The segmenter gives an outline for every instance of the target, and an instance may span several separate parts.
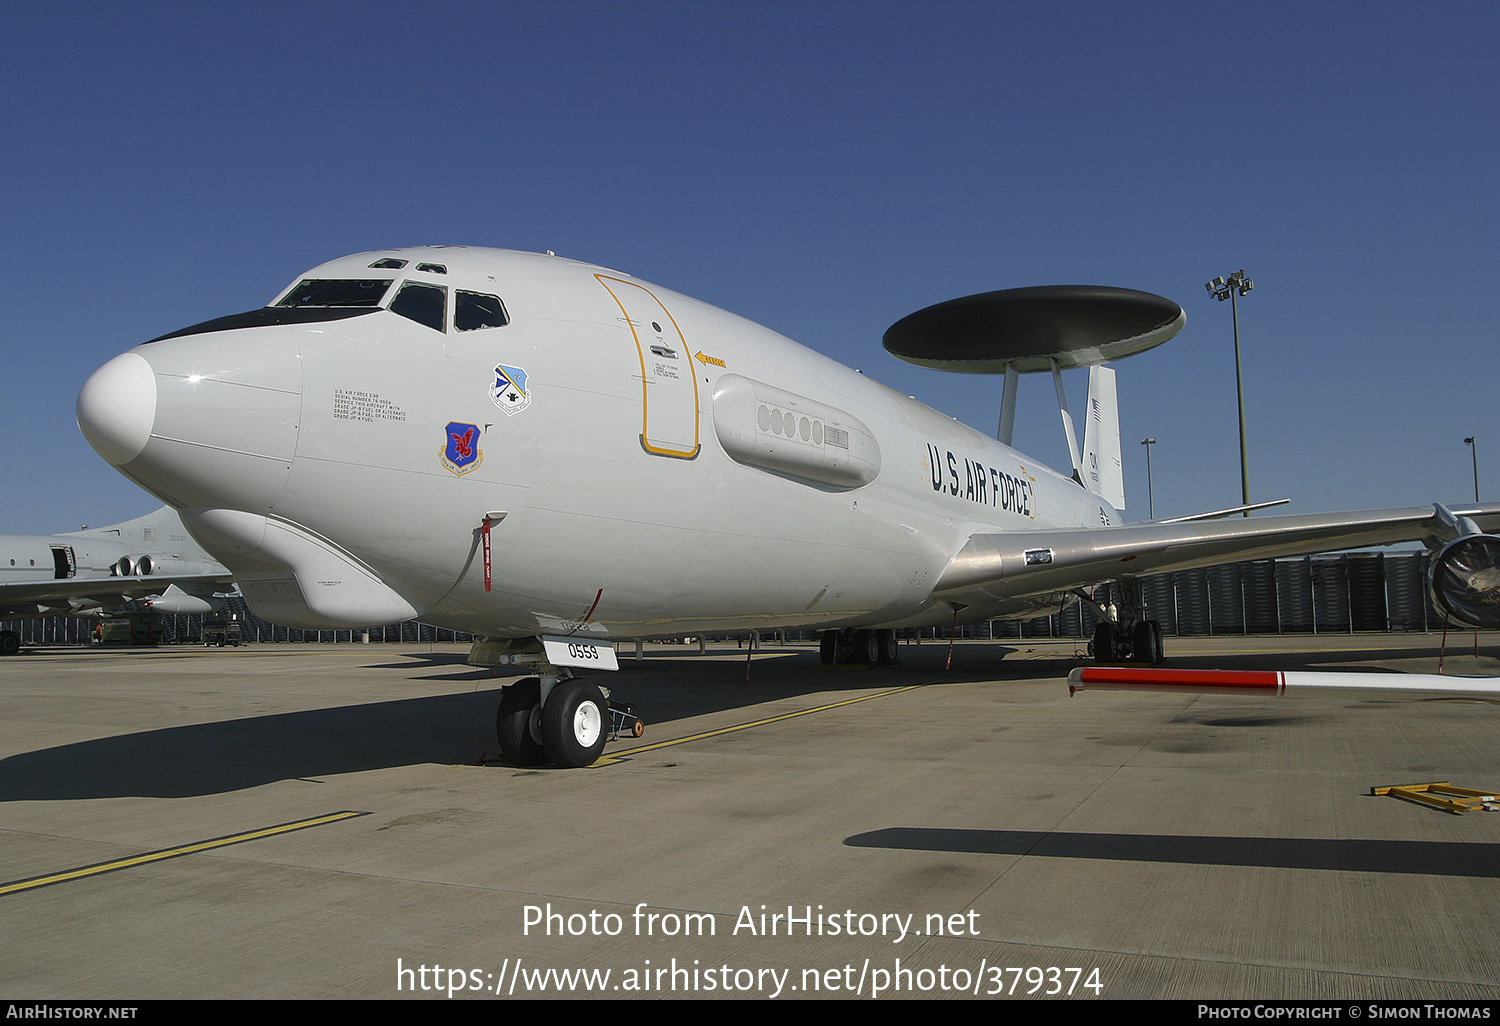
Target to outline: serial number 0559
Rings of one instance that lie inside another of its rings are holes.
[[[619,667],[613,647],[609,642],[602,642],[585,639],[555,638],[543,637],[542,641],[547,658],[558,666],[586,666],[614,671]]]

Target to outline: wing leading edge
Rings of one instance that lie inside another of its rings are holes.
[[[1464,518],[1486,533],[1500,528],[1500,503],[1459,507],[1430,506],[1354,512],[1291,515],[1207,522],[1156,523],[1038,532],[975,534],[951,562],[934,588],[934,597],[967,605],[1060,592],[1100,582],[1247,560],[1311,554],[1328,551],[1418,541],[1431,545],[1449,542],[1466,532],[1454,524]]]

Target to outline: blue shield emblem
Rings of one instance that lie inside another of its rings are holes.
[[[477,425],[463,422],[450,422],[446,428],[446,443],[442,453],[442,460],[447,469],[458,475],[464,475],[481,464],[484,455],[478,445],[480,430]]]

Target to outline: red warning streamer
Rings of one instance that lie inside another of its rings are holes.
[[[492,521],[487,517],[482,520],[481,536],[482,540],[483,570],[484,588],[485,592],[491,592],[491,527]]]

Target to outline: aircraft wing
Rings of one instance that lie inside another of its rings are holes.
[[[974,535],[948,566],[934,589],[934,597],[965,604],[1061,592],[1099,582],[1238,561],[1299,555],[1404,542],[1454,539],[1456,518],[1467,518],[1486,533],[1500,528],[1500,504],[1446,507],[1430,506],[1369,511],[1242,518],[1225,521],[1163,522],[1108,527]]]
[[[227,572],[218,574],[151,575],[147,576],[50,579],[0,584],[0,615],[37,615],[35,606],[50,607],[64,612],[70,608],[81,610],[97,607],[110,608],[123,605],[127,600],[159,595],[172,585],[188,588],[222,585],[226,589],[233,585],[234,577]]]

